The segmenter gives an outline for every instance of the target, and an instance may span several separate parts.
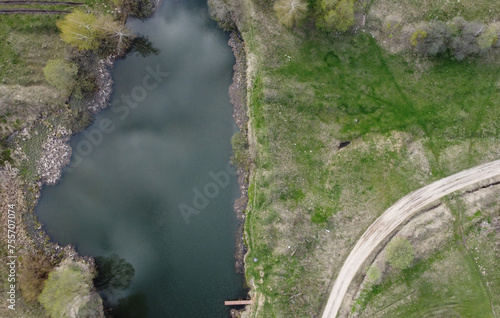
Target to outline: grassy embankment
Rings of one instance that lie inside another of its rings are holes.
[[[254,317],[306,317],[319,315],[326,300],[331,282],[355,242],[372,221],[400,197],[423,185],[471,166],[498,158],[500,153],[498,144],[499,122],[500,73],[496,52],[460,62],[447,58],[427,59],[406,51],[392,56],[367,32],[379,31],[384,22],[378,19],[378,13],[400,5],[392,1],[377,1],[357,5],[358,12],[366,10],[366,32],[340,34],[321,32],[308,19],[299,27],[288,29],[279,25],[269,1],[255,1],[241,6],[239,27],[247,47],[250,85],[249,96],[249,141],[254,163],[250,183],[246,227],[246,238],[250,251],[247,257],[246,273],[255,301],[248,315]],[[454,6],[430,6],[427,12],[415,3],[407,1],[416,7],[410,23],[435,17],[431,12],[444,10],[452,17],[459,13],[489,22],[498,12],[475,15],[466,10],[479,4],[467,1]],[[457,306],[473,309],[474,303],[465,296],[457,300]],[[339,149],[339,141],[352,141],[349,146]],[[488,7],[490,3],[483,0],[479,5]],[[445,288],[437,283],[432,288]],[[377,14],[370,13],[376,7]]]

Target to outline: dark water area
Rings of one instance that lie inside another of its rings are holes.
[[[244,277],[235,273],[233,258],[237,220],[232,206],[239,193],[236,176],[228,164],[231,153],[230,139],[235,130],[228,90],[232,78],[233,54],[227,45],[228,37],[209,18],[205,1],[177,1],[167,0],[151,19],[144,21],[132,20],[127,24],[134,32],[147,36],[160,52],[146,57],[132,54],[117,62],[113,71],[114,88],[112,107],[101,112],[94,123],[83,133],[72,138],[73,155],[71,165],[65,169],[60,183],[44,189],[36,212],[46,231],[55,242],[75,245],[80,254],[114,259],[133,267],[133,277],[129,286],[126,277],[124,285],[102,291],[103,297],[113,305],[120,305],[115,317],[229,317],[229,309],[224,306],[223,300],[245,298]]]

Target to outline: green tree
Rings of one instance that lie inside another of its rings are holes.
[[[89,50],[98,48],[101,35],[99,28],[96,28],[95,22],[97,21],[97,17],[91,13],[86,13],[80,10],[76,10],[65,16],[65,19],[57,21],[57,26],[61,31],[61,38],[67,43],[78,48],[80,50]]]
[[[66,93],[67,93],[74,87],[75,83],[75,78],[78,72],[78,68],[76,64],[67,62],[61,59],[53,59],[49,60],[43,70],[44,75],[47,81],[58,89]]]
[[[307,10],[307,3],[303,0],[278,0],[274,5],[274,9],[279,20],[282,24],[286,26],[291,27],[295,25],[299,22],[306,16]]]
[[[75,11],[67,15],[64,19],[57,22],[57,25],[61,32],[61,38],[69,44],[76,47],[80,50],[97,50],[102,44],[105,49],[119,52],[120,53],[127,49],[134,36],[121,22],[115,21],[111,15],[102,15],[98,17],[91,13],[86,13],[76,9]]]
[[[341,31],[347,31],[354,23],[354,5],[353,0],[323,0],[322,7],[325,12],[324,16],[324,20],[327,28],[336,30]]]
[[[72,313],[79,313],[78,317],[102,317],[102,302],[99,297],[95,297],[95,293],[91,293],[92,277],[91,273],[80,264],[71,261],[67,261],[49,274],[48,278],[45,282],[44,288],[38,298],[39,302],[43,305],[52,318],[72,317]],[[87,315],[82,315],[83,311],[91,313]]]
[[[389,264],[396,268],[400,269],[404,269],[410,266],[414,258],[414,249],[411,243],[407,239],[399,237],[396,237],[387,245],[386,250],[386,254],[387,260]]]

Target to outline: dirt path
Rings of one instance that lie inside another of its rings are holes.
[[[70,13],[70,11],[49,10],[32,9],[13,9],[9,10],[0,10],[0,14],[63,14]]]
[[[1,6],[2,5],[34,5],[32,4],[39,5],[74,5],[79,6],[84,5],[84,3],[76,2],[56,1],[19,1],[13,0],[11,1],[0,1]]]
[[[358,241],[345,262],[339,273],[332,289],[326,306],[322,316],[324,318],[334,318],[336,317],[345,295],[351,282],[362,265],[382,241],[392,234],[396,228],[411,217],[422,208],[451,193],[489,178],[500,175],[500,160],[498,160],[463,171],[451,176],[444,178],[412,192],[401,199],[388,209],[373,223],[368,228]]]

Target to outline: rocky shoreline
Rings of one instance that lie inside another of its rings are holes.
[[[236,59],[235,65],[233,67],[233,82],[229,88],[229,92],[230,100],[234,108],[233,115],[234,120],[240,131],[246,132],[248,119],[246,112],[246,60],[243,42],[236,31],[232,31],[228,44],[231,48]],[[238,221],[238,228],[236,234],[235,263],[236,273],[244,275],[245,271],[245,265],[244,260],[247,248],[244,242],[244,235],[245,211],[248,200],[248,183],[249,171],[243,168],[237,168],[238,182],[240,190],[240,197],[234,202],[234,208]]]

